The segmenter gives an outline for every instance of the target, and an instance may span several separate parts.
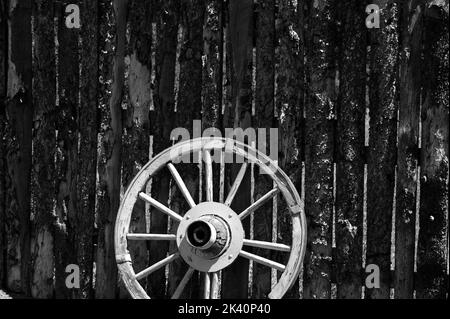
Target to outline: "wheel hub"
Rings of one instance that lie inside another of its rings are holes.
[[[223,204],[215,202],[203,202],[189,210],[181,221],[177,231],[177,243],[180,254],[185,261],[193,268],[200,271],[215,272],[229,266],[237,257],[243,245],[244,232],[241,221],[236,213],[229,207]]]

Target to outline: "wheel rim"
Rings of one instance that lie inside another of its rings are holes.
[[[282,273],[278,281],[269,294],[269,298],[281,298],[297,279],[304,257],[306,245],[306,221],[300,197],[287,175],[269,158],[255,149],[237,141],[221,138],[200,138],[176,144],[159,154],[143,167],[130,184],[121,203],[116,222],[115,235],[116,262],[126,288],[132,297],[148,299],[148,295],[138,281],[175,260],[181,258],[190,266],[171,298],[178,298],[195,270],[205,272],[204,283],[204,298],[217,298],[218,271],[227,267],[239,256],[281,271]],[[279,193],[281,193],[290,214],[292,225],[292,243],[290,247],[282,244],[245,239],[241,222],[265,203]],[[137,200],[144,200],[162,213],[179,222],[177,234],[130,234],[129,229],[133,208]],[[256,164],[275,181],[276,187],[241,212],[234,212],[230,206],[247,169],[248,163]],[[213,202],[211,149],[238,155],[243,161],[241,168],[232,186],[224,203]],[[148,180],[166,165],[191,209],[182,216],[155,200],[144,191]],[[128,240],[176,240],[178,251],[136,274],[132,265],[132,259],[127,249]],[[196,205],[174,165],[187,153],[203,152],[204,156],[206,184],[206,201]],[[290,252],[287,264],[283,265],[276,262],[245,251],[245,247],[255,247]],[[201,246],[202,238],[188,240],[187,231],[195,232],[195,222],[199,222],[198,228],[206,232],[208,227],[212,234],[202,239],[208,241]],[[225,244],[221,247],[217,238],[218,233],[222,244],[225,238]]]

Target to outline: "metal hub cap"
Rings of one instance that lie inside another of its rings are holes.
[[[218,271],[230,265],[237,257],[243,245],[244,233],[243,227],[240,219],[236,213],[229,207],[223,204],[215,202],[203,202],[192,208],[186,213],[181,221],[177,231],[177,244],[181,256],[190,266],[199,271],[214,272]]]

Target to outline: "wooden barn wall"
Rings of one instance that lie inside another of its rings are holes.
[[[0,4],[0,288],[34,298],[129,298],[116,270],[114,246],[114,224],[122,196],[135,175],[155,155],[177,142],[170,135],[173,128],[184,127],[194,136],[194,120],[205,128],[266,128],[267,146],[269,150],[269,128],[278,128],[278,164],[289,175],[302,198],[308,226],[307,251],[300,277],[285,298],[445,298],[448,293],[449,127],[449,58],[448,1],[330,0],[110,0],[8,0]],[[225,298],[265,298],[281,273],[239,257],[233,265],[221,272],[220,295]],[[284,200],[277,195],[243,223],[248,238],[289,244],[292,240]],[[170,298],[188,268],[180,260],[140,281],[150,297]],[[140,200],[134,208],[130,228],[133,232],[174,233],[177,224]],[[243,210],[274,187],[271,181],[250,164],[231,208]],[[165,169],[146,186],[154,198],[179,212],[189,209],[169,171]],[[166,242],[133,242],[129,247],[136,272],[166,257],[167,251],[176,248]],[[196,203],[206,198],[204,170],[197,164],[182,164],[180,171]],[[215,200],[223,200],[240,169],[240,164],[227,166],[216,163],[213,188]],[[202,297],[202,275],[196,271],[182,297]],[[380,7],[380,28],[366,28],[366,5],[375,4]],[[66,288],[67,266],[75,264],[80,268],[80,289]],[[66,27],[67,5],[79,6],[81,28]],[[380,288],[366,287],[367,265],[377,265],[380,270]],[[287,255],[254,248],[250,252],[283,263]]]

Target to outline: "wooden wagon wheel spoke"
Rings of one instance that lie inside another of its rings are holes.
[[[190,267],[189,268],[186,273],[183,277],[172,296],[171,299],[178,299],[181,295],[184,290],[184,289],[191,278],[195,270],[194,268]]]
[[[179,253],[174,253],[156,263],[140,272],[134,277],[138,280],[139,280],[148,276],[152,273],[161,268],[172,262],[178,258],[180,257]]]
[[[215,272],[211,274],[211,281],[210,298],[212,299],[216,299],[218,298],[219,290],[219,279],[218,272]]]
[[[212,163],[211,154],[209,150],[205,150],[204,154],[205,160],[205,169],[206,189],[206,200],[209,201],[213,201],[213,178]]]
[[[184,218],[169,208],[154,199],[150,196],[143,192],[139,192],[139,197],[153,206],[163,213],[167,214],[169,216],[175,220],[179,222]]]
[[[276,194],[278,194],[280,190],[276,187],[270,191],[260,198],[240,214],[239,213],[239,217],[242,221],[244,219],[253,212],[263,205],[269,200],[273,198]]]
[[[245,251],[241,251],[239,254],[240,256],[248,259],[261,264],[275,269],[283,272],[284,271],[286,267],[283,265],[274,261],[265,258],[251,253]]]
[[[136,233],[131,233],[127,234],[127,239],[130,240],[145,240],[164,241],[175,241],[176,239],[176,235],[172,234],[156,234]]]
[[[207,272],[204,273],[203,290],[203,298],[206,299],[210,299],[211,283],[211,281],[210,274]]]
[[[183,180],[178,172],[172,163],[168,163],[167,166],[170,172],[178,186],[181,192],[191,208],[195,206],[195,202],[192,197]]]
[[[285,252],[289,252],[291,251],[291,247],[290,246],[278,243],[274,243],[265,241],[252,240],[248,239],[244,239],[243,242],[244,245],[258,248],[267,249]]]
[[[244,177],[247,169],[248,164],[249,163],[245,162],[241,165],[241,167],[231,188],[227,197],[225,201],[225,205],[230,206],[235,196]]]

